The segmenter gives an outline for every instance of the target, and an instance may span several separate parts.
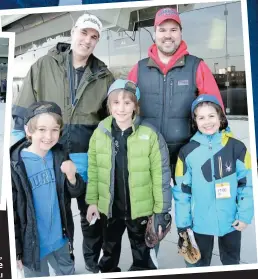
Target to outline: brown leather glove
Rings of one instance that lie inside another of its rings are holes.
[[[191,242],[187,231],[183,232],[180,232],[179,235],[178,246],[178,250],[179,254],[183,256],[185,260],[186,261],[191,264],[195,264],[197,262],[201,259],[201,255],[200,250],[195,248]]]

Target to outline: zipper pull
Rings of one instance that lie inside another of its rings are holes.
[[[166,75],[164,75],[164,83],[166,80]]]
[[[209,143],[209,149],[212,150],[212,145],[210,140]]]
[[[209,135],[207,135],[208,142],[209,146],[209,150],[213,149],[212,148],[212,137]]]
[[[223,175],[223,174],[222,159],[220,155],[218,158],[219,167],[220,179],[222,179]]]
[[[124,131],[122,131],[121,135],[122,134],[123,137]]]

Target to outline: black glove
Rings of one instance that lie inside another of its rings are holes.
[[[172,218],[170,214],[168,213],[156,213],[158,214],[154,214],[154,227],[157,234],[159,231],[159,226],[161,226],[163,234],[169,227],[170,229],[172,222]]]
[[[170,214],[168,213],[162,213],[158,214],[154,214],[150,217],[149,218],[146,229],[145,238],[145,242],[148,247],[151,248],[156,247],[154,246],[158,244],[158,242],[162,240],[170,230],[171,228],[172,219]],[[162,230],[162,231],[159,235],[159,226],[161,226]]]

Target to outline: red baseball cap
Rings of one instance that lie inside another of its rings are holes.
[[[156,27],[162,23],[166,20],[173,20],[177,22],[180,26],[181,28],[181,21],[178,13],[175,9],[169,8],[162,8],[156,13],[154,26]]]

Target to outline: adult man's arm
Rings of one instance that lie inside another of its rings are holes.
[[[201,61],[197,69],[196,78],[196,84],[199,92],[197,93],[202,94],[207,94],[214,95],[219,101],[224,111],[224,106],[220,92],[214,77],[212,74],[212,73],[207,65],[204,61]]]
[[[35,82],[37,78],[37,74],[38,70],[37,63],[35,63],[30,69],[25,78],[23,82],[23,85],[20,93],[18,94],[16,99],[13,104],[12,111],[12,115],[14,123],[14,126],[12,132],[12,143],[17,142],[17,141],[25,136],[24,129],[24,115],[26,111],[26,108],[34,102],[36,101],[36,97],[37,93],[35,87]]]

